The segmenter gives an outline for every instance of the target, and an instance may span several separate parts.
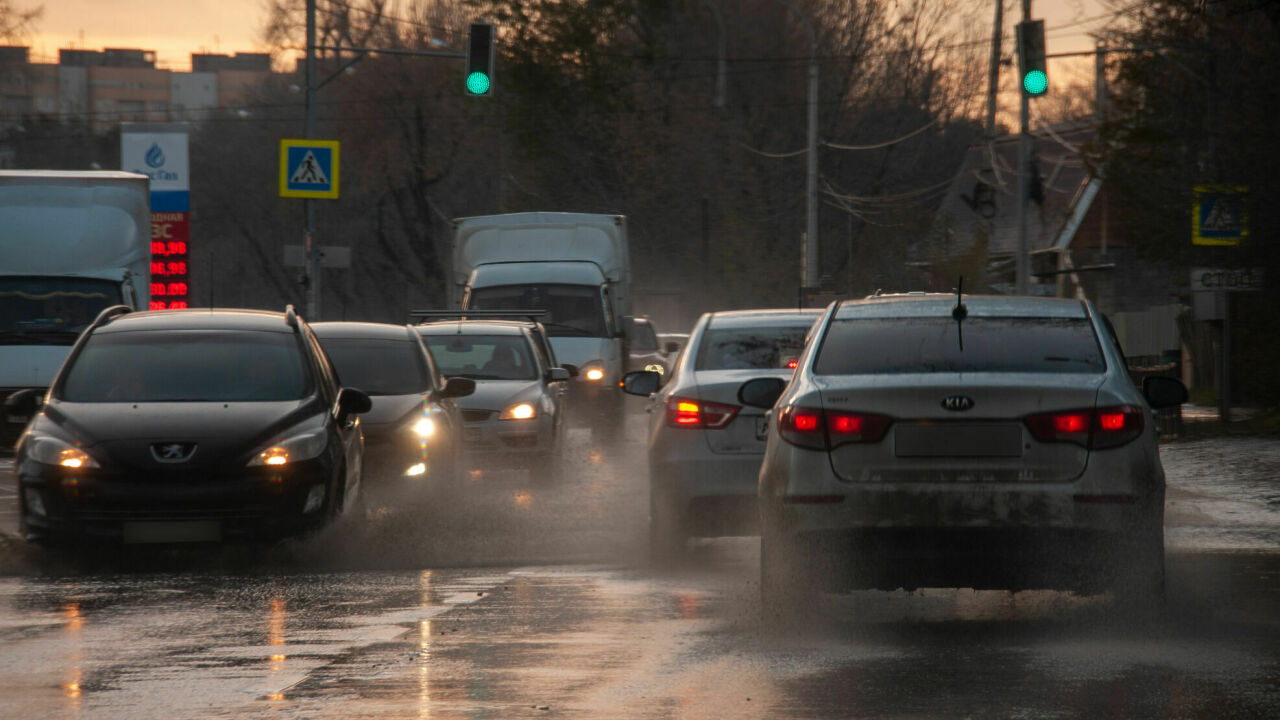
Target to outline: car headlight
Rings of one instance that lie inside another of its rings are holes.
[[[422,417],[411,425],[412,430],[419,438],[424,439],[432,437],[435,433],[436,429],[434,421],[428,417]]]
[[[34,435],[27,439],[27,455],[34,461],[45,464],[58,466],[70,469],[99,468],[99,464],[93,457],[83,450],[55,437],[42,435]]]
[[[321,430],[301,434],[277,441],[260,449],[248,462],[247,466],[279,466],[311,459],[320,455],[325,449],[327,442],[327,434]]]
[[[583,370],[583,375],[588,381],[597,382],[602,381],[605,375],[604,369],[598,365],[590,365]]]
[[[506,408],[499,416],[499,420],[522,420],[535,418],[537,414],[534,404],[525,402],[512,405]]]
[[[651,363],[645,365],[643,369],[646,371],[655,372],[661,375],[665,374],[665,367],[661,364],[655,363]]]

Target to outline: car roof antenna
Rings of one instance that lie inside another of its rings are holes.
[[[963,292],[963,276],[959,276],[956,294],[956,304],[953,308],[951,314],[957,323],[957,334],[960,352],[963,352],[963,344],[962,323],[967,318],[968,312],[967,307],[964,305],[962,296]]]

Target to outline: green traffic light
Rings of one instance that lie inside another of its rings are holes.
[[[1025,91],[1030,95],[1037,96],[1045,93],[1047,89],[1047,78],[1045,73],[1040,70],[1032,70],[1025,75],[1023,79],[1023,86]]]
[[[466,79],[466,87],[469,93],[476,95],[482,95],[488,92],[491,86],[491,82],[489,76],[482,72],[477,71],[469,74]]]

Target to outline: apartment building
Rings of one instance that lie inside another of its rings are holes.
[[[156,68],[154,51],[128,48],[107,48],[103,50],[61,49],[58,63],[32,63],[28,46],[0,46],[0,130],[20,127],[26,118],[37,116],[54,117],[63,122],[85,122],[97,133],[108,131],[122,121],[154,121],[201,120],[220,108],[233,108],[247,101],[254,89],[272,76],[269,53],[192,54],[192,72],[180,72]]]

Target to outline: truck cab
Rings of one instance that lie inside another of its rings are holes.
[[[627,367],[630,321],[629,289],[630,271],[625,220],[622,216],[572,213],[520,213],[455,220],[454,260],[460,308],[478,310],[544,310],[547,314],[542,320],[560,362],[578,369],[569,391],[574,420],[604,434],[615,430],[622,424],[624,407],[618,384]]]
[[[31,389],[43,395],[80,334],[104,308],[117,304],[145,310],[149,300],[151,222],[148,177],[139,174],[113,171],[61,171],[15,170],[0,172],[0,405],[16,391]],[[9,453],[26,420],[0,411],[0,453]]]

